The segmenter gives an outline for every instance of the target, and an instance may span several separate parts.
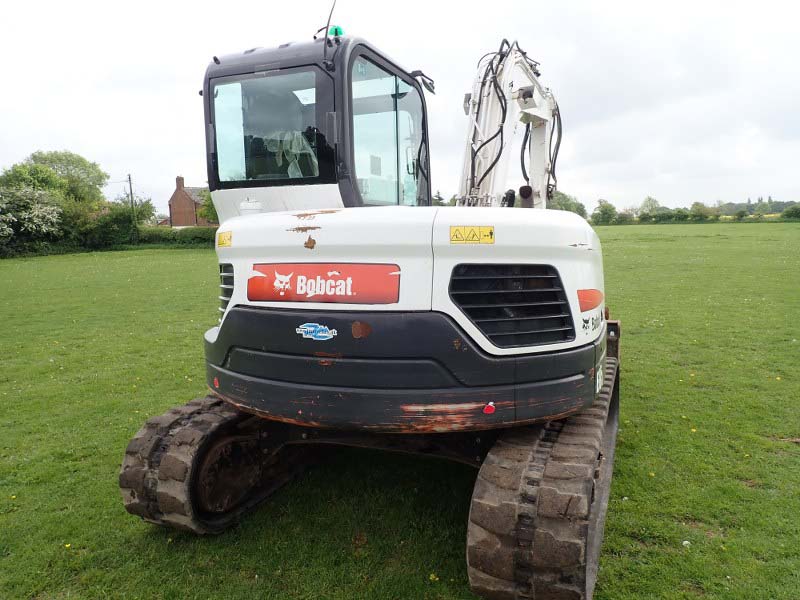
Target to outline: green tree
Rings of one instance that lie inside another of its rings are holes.
[[[698,222],[702,222],[708,220],[711,216],[713,211],[711,209],[701,202],[694,202],[691,206],[689,210],[691,220]]]
[[[587,218],[587,212],[585,206],[575,197],[556,190],[548,203],[547,208],[557,210],[569,211],[577,214],[584,218]]]
[[[50,192],[51,196],[62,197],[66,193],[67,181],[56,173],[50,168],[44,165],[25,163],[18,163],[4,170],[0,178],[0,188],[24,188]]]
[[[132,212],[137,224],[142,224],[151,222],[155,217],[156,211],[151,199],[148,197],[144,197],[134,194],[134,206]],[[131,212],[131,206],[130,197],[126,194],[119,194],[115,199],[113,203],[125,208]]]
[[[741,221],[745,219],[748,215],[749,214],[748,210],[744,209],[739,209],[741,210],[736,211],[733,216],[736,221]],[[749,203],[749,198],[748,201]]]
[[[689,211],[683,208],[676,208],[672,213],[672,217],[675,222],[682,222],[687,221],[690,217]]]
[[[798,203],[785,209],[782,213],[782,218],[787,219],[800,219],[800,203]]]
[[[659,203],[654,197],[647,196],[643,201],[639,209],[640,215],[644,214],[653,215],[658,212],[661,207]]]
[[[77,154],[67,151],[37,151],[30,155],[26,162],[32,165],[40,165],[48,167],[60,177],[66,181],[66,193],[77,201],[88,203],[98,203],[103,200],[102,189],[108,181],[109,177],[96,162],[92,162]]]
[[[634,223],[634,216],[630,210],[626,209],[618,212],[614,220],[614,223],[620,225],[626,225]]]
[[[439,190],[438,189],[432,199],[432,205],[435,206],[443,206],[447,205],[447,202],[441,194]]]
[[[608,201],[600,199],[597,207],[594,211],[591,218],[592,224],[599,225],[607,225],[611,224],[615,221],[617,214],[616,208]]]
[[[202,205],[197,214],[211,223],[219,223],[219,218],[212,200],[212,197],[210,191],[205,189],[198,192],[202,199]]]
[[[666,223],[670,222],[674,220],[674,211],[666,207],[660,207],[657,211],[651,215],[654,222],[657,223]]]

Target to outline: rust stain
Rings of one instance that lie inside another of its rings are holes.
[[[485,406],[486,402],[479,401],[477,402],[469,402],[446,404],[416,404],[402,405],[401,410],[405,413],[414,413],[423,416],[438,413],[450,413],[452,418],[456,418],[463,413],[471,413],[475,411],[479,411]],[[494,403],[497,409],[513,409],[515,401],[511,401],[497,402]]]
[[[458,338],[455,338],[452,343],[455,350],[460,350],[460,349],[462,345],[462,340]]]
[[[367,323],[359,321],[352,322],[351,329],[353,338],[358,339],[362,339],[368,337],[372,332],[372,327]]]
[[[315,216],[325,214],[333,214],[338,212],[342,209],[323,209],[325,210],[309,211],[301,213],[297,213],[293,215],[299,219],[304,220],[313,219]]]
[[[316,240],[310,235],[309,234],[308,238],[304,244],[304,247],[310,250],[314,249],[316,245]]]
[[[330,359],[320,359],[318,362],[319,365],[324,367],[328,367],[333,365],[333,361]]]
[[[321,351],[318,351],[313,353],[315,357],[332,358],[342,358],[342,353],[329,353]]]
[[[320,226],[299,226],[285,230],[288,232],[307,233],[308,231],[320,229]]]

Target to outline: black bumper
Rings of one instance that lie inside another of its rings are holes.
[[[595,369],[605,354],[605,336],[594,343],[567,351],[502,357],[487,355],[445,314],[434,312],[352,312],[268,309],[236,307],[229,311],[214,343],[206,342],[207,382],[213,392],[241,408],[272,419],[317,427],[403,432],[465,431],[497,428],[565,416],[591,404],[595,396]],[[336,336],[322,342],[304,338],[296,329],[306,323],[317,323],[336,331]]]

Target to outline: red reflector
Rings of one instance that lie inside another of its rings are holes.
[[[599,306],[603,302],[604,296],[602,291],[595,289],[583,289],[578,291],[578,295],[580,310],[582,313],[593,309]]]
[[[490,415],[494,413],[496,409],[496,408],[493,402],[490,402],[486,405],[485,405],[482,411],[485,414]]]
[[[219,381],[217,377],[216,376],[213,380],[214,389],[215,388],[219,388]]]

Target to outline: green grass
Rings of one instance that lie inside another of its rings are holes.
[[[0,598],[252,598],[470,598],[464,563],[465,524],[474,472],[457,464],[348,449],[284,490],[236,529],[221,536],[204,538],[154,528],[124,513],[115,481],[126,443],[146,418],[203,393],[202,332],[216,319],[216,265],[213,251],[144,250],[0,261],[0,468]],[[608,298],[613,316],[623,321],[622,422],[597,598],[797,598],[800,593],[800,445],[784,440],[800,436],[800,224],[772,224],[754,227],[718,224],[662,227],[634,226],[602,229]]]

